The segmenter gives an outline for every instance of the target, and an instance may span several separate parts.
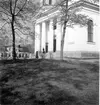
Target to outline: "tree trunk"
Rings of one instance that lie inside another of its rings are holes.
[[[13,49],[12,52],[13,59],[15,62],[16,58],[16,54],[15,41],[15,36],[14,23],[14,18],[15,18],[13,14],[12,15],[11,27],[12,29],[12,39],[13,37],[12,44]]]
[[[68,21],[68,17],[67,19],[68,13],[68,0],[64,0],[66,1],[66,6],[65,10],[66,8],[65,14],[65,18],[64,22],[63,33],[61,41],[61,47],[60,56],[60,60],[63,60],[63,55],[64,43],[65,36],[66,30],[66,25]]]
[[[66,20],[64,23],[63,33],[61,41],[61,50],[60,55],[60,59],[63,60],[63,55],[64,43],[65,36],[66,30]]]

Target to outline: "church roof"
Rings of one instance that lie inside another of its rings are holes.
[[[71,4],[71,6],[70,4],[68,8],[71,9],[78,8],[79,7],[83,7],[91,9],[97,11],[99,11],[99,5],[97,4],[95,4],[91,2],[84,0],[80,0],[76,2]],[[46,16],[51,13],[56,12],[54,11],[60,10],[60,6],[59,5],[53,6],[46,5],[48,6],[43,6],[43,7],[39,13],[38,12],[37,19],[38,19],[42,17]]]

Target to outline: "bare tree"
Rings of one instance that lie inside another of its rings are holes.
[[[87,24],[87,22],[89,18],[89,16],[83,15],[78,13],[77,15],[77,12],[80,11],[80,8],[77,8],[78,5],[77,5],[81,0],[78,1],[78,2],[74,0],[62,0],[55,5],[58,7],[60,7],[61,15],[61,23],[63,27],[63,29],[61,41],[61,48],[60,55],[60,59],[63,60],[63,56],[64,42],[66,31],[66,27],[73,27],[73,25],[77,25],[77,24],[82,26],[86,26]],[[82,0],[84,3],[86,1],[94,3],[98,2],[100,0]],[[74,4],[72,5],[74,6],[70,6],[69,3],[69,2]]]
[[[23,24],[23,22],[24,24],[26,20],[27,22],[29,18],[34,15],[39,7],[39,3],[36,2],[36,0],[0,0],[0,14],[1,18],[0,16],[1,19],[0,20],[3,22],[1,23],[5,22],[4,25],[9,24],[10,24],[10,26],[12,33],[12,37],[13,41],[12,39],[13,53],[12,51],[13,56],[13,60],[16,60],[16,53],[15,42],[16,30],[24,28],[25,31],[27,28],[28,27],[24,27]]]

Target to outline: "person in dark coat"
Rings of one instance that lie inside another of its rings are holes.
[[[43,54],[45,54],[45,51],[43,47]]]
[[[38,51],[36,51],[36,58],[38,59],[39,58],[38,53]]]

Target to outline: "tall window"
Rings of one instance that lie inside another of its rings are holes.
[[[93,21],[92,20],[88,20],[88,24],[87,22],[88,28],[88,42],[93,42]]]
[[[53,44],[53,52],[56,52],[56,35],[54,35]]]
[[[49,5],[53,4],[52,3],[52,0],[49,0]]]

